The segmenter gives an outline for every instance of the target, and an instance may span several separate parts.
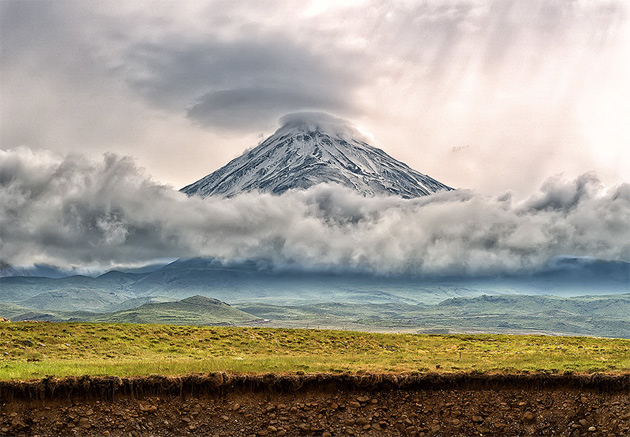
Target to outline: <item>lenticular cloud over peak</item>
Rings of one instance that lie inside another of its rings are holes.
[[[279,121],[281,126],[278,132],[288,131],[294,129],[300,130],[308,132],[316,131],[330,135],[340,137],[346,139],[364,139],[364,135],[359,132],[349,121],[331,115],[323,112],[296,112],[281,117]]]
[[[587,256],[612,260],[630,261],[630,185],[624,184],[608,189],[591,173],[572,180],[555,177],[548,180],[539,192],[519,201],[508,195],[489,197],[465,190],[447,191],[415,199],[386,196],[364,197],[347,188],[332,184],[323,184],[304,190],[292,190],[280,195],[245,193],[228,199],[189,197],[150,179],[128,158],[109,154],[99,161],[91,161],[77,155],[62,156],[23,149],[0,151],[0,261],[13,265],[45,263],[61,266],[137,264],[157,258],[206,256],[227,259],[264,259],[279,265],[288,265],[306,268],[362,270],[395,274],[478,274],[525,272],[542,268],[557,255]]]

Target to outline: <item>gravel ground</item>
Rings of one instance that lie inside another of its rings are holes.
[[[72,397],[41,400],[15,399],[0,404],[0,435],[21,436],[182,436],[479,436],[527,436],[531,435],[588,436],[630,436],[630,397],[627,389],[608,392],[557,388],[514,388],[506,387],[486,389],[401,389],[333,387],[329,385],[320,389],[315,385],[295,391],[276,392],[259,387],[249,392],[239,390],[208,394],[119,396],[112,400],[79,399],[76,393]]]

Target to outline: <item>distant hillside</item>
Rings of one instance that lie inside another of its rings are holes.
[[[26,307],[46,311],[103,311],[112,306],[136,297],[132,289],[133,284],[145,276],[144,275],[112,271],[96,278],[79,275],[61,278],[25,277],[6,277],[0,278],[0,302],[17,304]]]
[[[44,312],[69,311],[107,312],[131,308],[150,300],[171,301],[199,295],[217,299],[234,304],[258,302],[273,305],[305,305],[331,302],[354,304],[437,304],[449,298],[507,294],[572,296],[625,293],[630,292],[630,263],[565,257],[556,259],[547,269],[534,274],[515,276],[459,277],[381,276],[367,273],[282,270],[262,261],[250,260],[227,262],[210,258],[181,259],[151,272],[139,273],[109,272],[98,277],[74,276],[62,278],[8,277],[0,278],[0,303],[9,303]]]
[[[547,268],[537,273],[509,276],[463,277],[380,276],[370,273],[306,271],[280,269],[265,261],[247,260],[228,262],[210,258],[181,259],[155,270],[143,273],[109,272],[98,277],[76,276],[62,278],[12,277],[0,278],[0,316],[17,319],[190,324],[244,324],[257,319],[270,319],[272,324],[297,327],[353,327],[357,329],[395,330],[400,329],[443,332],[520,332],[557,333],[630,338],[630,263],[577,257],[557,257]]]
[[[104,313],[35,310],[12,304],[0,304],[0,316],[16,320],[81,321],[117,323],[149,323],[191,325],[238,325],[307,328],[345,329],[431,333],[492,333],[568,335],[582,335],[604,337],[630,338],[630,293],[617,295],[568,297],[511,295],[448,299],[436,305],[401,303],[358,303],[334,302],[299,305],[275,305],[259,302],[241,303],[234,307],[215,299],[195,296],[178,301],[153,301],[147,304],[145,298],[128,301],[124,305],[140,305],[134,308],[121,308],[114,312]]]
[[[630,338],[630,294],[570,297],[506,295],[448,299],[436,305],[394,304],[376,304],[364,303],[356,304],[336,303],[284,306],[254,303],[238,305],[239,308],[261,318],[270,319],[272,326],[338,328],[390,330],[415,330],[419,332],[448,333],[458,333],[462,332],[559,334],[625,338]]]
[[[17,318],[23,314],[24,314],[30,310],[24,307],[14,304],[0,303],[0,317],[8,318],[12,320],[17,320]]]
[[[142,305],[136,308],[109,313],[91,317],[85,321],[116,323],[151,323],[185,325],[227,325],[240,324],[257,320],[255,316],[234,308],[224,302],[217,300],[197,295],[175,302],[151,303]]]

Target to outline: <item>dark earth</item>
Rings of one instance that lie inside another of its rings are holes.
[[[543,435],[576,436],[630,436],[630,375],[621,375],[611,379],[595,380],[591,377],[572,376],[548,380],[546,376],[500,377],[496,375],[463,377],[454,380],[448,376],[418,376],[374,375],[343,377],[334,375],[254,376],[220,376],[195,376],[194,383],[178,378],[155,377],[148,382],[142,379],[89,379],[47,380],[43,390],[41,381],[21,383],[3,382],[1,388],[0,435],[25,436],[294,436],[516,436]]]

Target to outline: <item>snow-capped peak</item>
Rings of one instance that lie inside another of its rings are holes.
[[[181,190],[188,195],[199,195],[203,197],[218,195],[230,197],[243,192],[258,191],[280,194],[290,189],[305,189],[321,183],[334,183],[352,188],[365,195],[397,195],[407,198],[428,195],[440,190],[451,190],[447,186],[413,169],[389,156],[383,150],[368,145],[361,134],[346,121],[323,113],[297,113],[281,117],[282,127],[257,147],[233,160],[225,166]]]

